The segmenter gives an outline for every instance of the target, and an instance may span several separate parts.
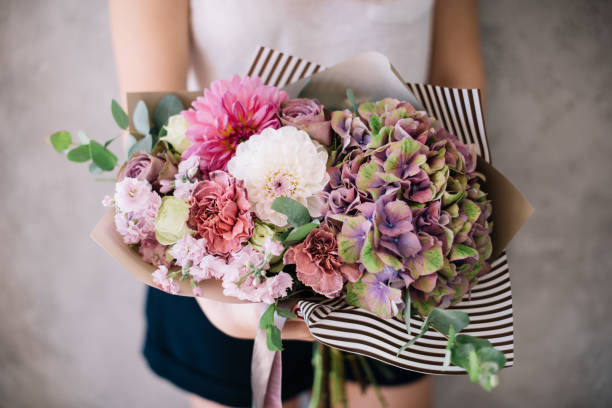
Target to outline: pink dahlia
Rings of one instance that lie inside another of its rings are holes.
[[[182,154],[183,159],[195,155],[200,157],[200,168],[207,171],[224,170],[228,161],[234,154],[237,145],[268,127],[279,128],[280,124],[278,113],[281,103],[287,99],[287,94],[275,87],[263,85],[259,78],[241,77],[236,75],[230,80],[213,81],[209,89],[205,89],[203,97],[198,97],[192,104],[192,109],[182,112],[189,125],[186,136],[193,144]]]

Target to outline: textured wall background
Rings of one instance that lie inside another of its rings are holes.
[[[51,132],[69,125],[69,130],[89,129],[91,136],[102,139],[117,133],[108,113],[109,100],[117,95],[105,2],[1,0],[0,5],[0,121],[2,125],[0,155],[0,253],[2,276],[0,288],[0,407],[32,407],[186,406],[185,394],[149,372],[141,354],[143,286],[120,271],[114,261],[86,237],[104,211],[99,202],[110,186],[106,183],[93,184],[86,170],[68,164],[42,141]],[[528,196],[537,212],[510,248],[516,319],[516,366],[502,373],[502,385],[490,395],[458,378],[439,378],[436,404],[480,407],[551,406],[608,406],[612,404],[611,297],[612,252],[609,248],[612,225],[612,134],[612,59],[610,52],[612,7],[609,1],[482,1],[481,28],[488,79],[488,127],[495,164]]]

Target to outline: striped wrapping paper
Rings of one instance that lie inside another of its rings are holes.
[[[404,322],[398,319],[382,319],[365,310],[346,304],[343,298],[332,299],[302,300],[299,304],[305,320],[313,336],[322,343],[342,350],[368,356],[395,366],[419,372],[433,374],[464,374],[466,370],[452,365],[443,371],[446,339],[436,331],[430,330],[420,339],[398,356],[396,355],[400,347],[420,332],[423,322],[420,318],[411,318],[409,337]],[[487,339],[507,357],[506,366],[512,366],[514,358],[513,316],[511,286],[507,257],[504,251],[492,264],[492,268],[460,303],[449,308],[467,312],[470,318],[470,324],[462,333]],[[430,115],[439,119],[448,131],[458,136],[463,142],[475,144],[481,157],[490,163],[491,159],[486,134],[478,89],[457,89],[413,83],[407,83],[409,88]],[[264,83],[281,87],[324,70],[321,65],[265,47],[259,47],[247,74],[261,78]]]

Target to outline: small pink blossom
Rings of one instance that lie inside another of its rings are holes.
[[[139,251],[144,261],[153,265],[157,266],[161,265],[168,266],[170,265],[165,256],[166,249],[167,247],[161,244],[154,239],[146,239],[141,241]]]
[[[262,246],[263,251],[269,253],[275,256],[279,256],[282,252],[284,250],[284,246],[278,241],[275,240],[270,237],[268,237]]]
[[[169,254],[176,259],[176,264],[182,267],[186,266],[191,262],[192,265],[198,265],[207,253],[206,248],[206,242],[204,238],[197,239],[189,234],[185,234],[182,238],[177,241],[169,251]]]
[[[139,180],[135,178],[126,177],[115,185],[115,195],[114,197],[116,205],[121,212],[136,212],[144,210],[150,205],[151,197],[156,193],[152,191],[151,184],[145,180]]]
[[[160,192],[164,194],[165,194],[171,191],[174,187],[174,181],[163,179],[164,180],[160,180]]]
[[[115,202],[113,198],[107,195],[103,198],[102,203],[103,206],[108,208],[113,207],[115,206]]]
[[[276,298],[286,296],[287,292],[291,287],[293,283],[291,276],[285,272],[266,278],[257,273],[253,273],[253,270],[259,268],[262,270],[268,269],[269,265],[265,264],[265,256],[250,245],[247,245],[238,252],[233,255],[224,275],[222,285],[224,289],[223,293],[227,296],[233,296],[243,300],[248,300],[254,302],[261,302],[269,304],[274,302]]]
[[[173,195],[184,200],[188,202],[191,198],[195,187],[197,183],[185,182],[177,178],[174,184],[175,188]]]
[[[186,159],[181,161],[179,164],[177,178],[181,176],[189,179],[193,179],[197,172],[199,168],[199,156],[191,156]]]
[[[168,278],[168,269],[165,265],[161,265],[153,272],[152,277],[153,283],[157,285],[157,287],[166,292],[173,294],[178,294],[180,288],[178,283],[174,282],[174,278]]]

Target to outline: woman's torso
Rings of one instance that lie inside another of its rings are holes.
[[[257,48],[262,45],[312,61],[325,66],[330,66],[359,53],[369,51],[377,51],[386,55],[406,81],[422,82],[426,80],[431,39],[431,23],[433,0],[258,0],[254,1],[238,0],[191,0],[191,15],[192,54],[195,78],[199,85],[190,85],[201,88],[207,86],[211,80],[228,78],[234,74],[245,74]]]

